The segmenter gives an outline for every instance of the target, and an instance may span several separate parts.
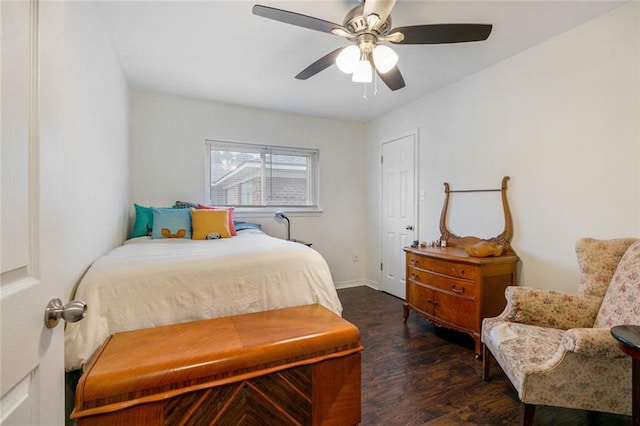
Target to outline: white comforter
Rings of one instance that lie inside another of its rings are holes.
[[[151,239],[144,237],[131,240],[100,258],[90,267],[77,289],[75,298],[87,302],[87,317],[80,322],[67,324],[65,334],[65,366],[68,371],[81,367],[110,334],[122,331],[306,304],[319,303],[339,315],[343,312],[326,262],[318,252],[301,244],[270,237],[258,230],[243,230],[235,237],[221,240]]]

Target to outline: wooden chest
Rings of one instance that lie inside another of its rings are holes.
[[[319,305],[296,307],[113,334],[89,362],[77,386],[75,408],[71,416],[80,425],[175,425],[179,424],[254,425],[352,425],[360,423],[360,352],[362,348],[357,327]]]
[[[405,248],[406,256],[406,302],[404,306],[404,318],[406,322],[411,308],[436,325],[450,328],[467,333],[474,339],[476,356],[481,357],[481,327],[483,318],[495,316],[502,312],[506,304],[504,293],[507,286],[516,285],[516,266],[518,259],[517,255],[506,254],[501,256],[480,258],[469,256],[462,247],[428,247],[426,248]]]

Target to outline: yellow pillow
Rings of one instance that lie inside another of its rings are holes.
[[[199,240],[225,238],[231,237],[231,235],[228,224],[229,218],[229,210],[213,210],[195,209],[191,208],[192,224],[192,239]]]

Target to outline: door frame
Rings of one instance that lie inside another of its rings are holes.
[[[419,218],[419,151],[419,128],[415,128],[385,140],[379,143],[378,148],[379,153],[378,158],[382,159],[383,144],[384,145],[409,136],[413,136],[414,140],[414,212],[414,235],[419,240],[420,221]],[[384,255],[384,235],[382,223],[383,223],[384,196],[383,175],[383,160],[379,161],[379,181],[378,185],[379,189],[379,197],[378,214],[380,227],[378,237],[380,242],[379,253],[379,260],[378,264],[383,265]],[[383,267],[378,269],[378,290],[382,290],[383,274],[384,272]]]

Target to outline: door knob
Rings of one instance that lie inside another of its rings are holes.
[[[408,225],[404,228],[407,230],[413,230],[413,226],[412,225]]]
[[[87,310],[87,306],[85,302],[81,300],[75,300],[63,305],[60,299],[56,298],[50,300],[45,310],[45,324],[47,328],[55,328],[61,318],[68,322],[76,322],[85,318]]]

